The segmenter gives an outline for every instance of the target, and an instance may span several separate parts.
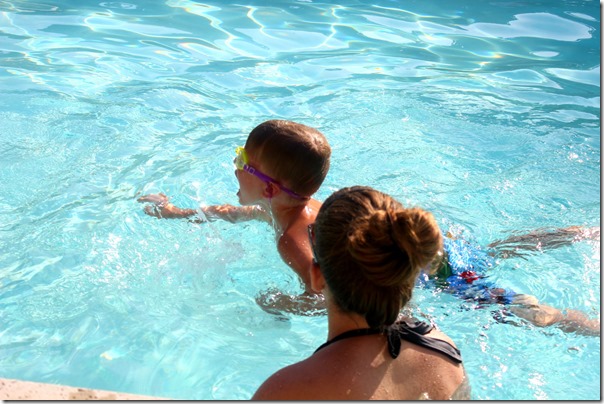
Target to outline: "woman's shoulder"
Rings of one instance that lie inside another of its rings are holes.
[[[456,348],[458,348],[457,347],[454,341],[446,334],[442,331],[436,326],[434,326],[434,327],[427,335],[427,337],[446,342],[450,345]]]
[[[265,380],[255,393],[251,400],[320,400],[324,391],[322,384],[324,381],[321,376],[321,366],[311,357],[300,362],[290,365],[279,370]]]
[[[386,400],[419,399],[425,396],[435,398],[466,397],[465,390],[460,388],[465,375],[462,367],[447,363],[445,367],[439,366],[424,357],[401,352],[401,357],[393,362],[399,362],[398,366],[393,367],[389,365],[392,359],[379,360],[368,368],[367,366],[359,367],[349,360],[352,355],[350,351],[335,349],[318,352],[305,360],[281,369],[268,378],[258,389],[252,398],[254,400],[302,400],[306,401],[325,400],[351,400],[370,399]],[[435,390],[433,379],[440,373],[441,378]],[[460,394],[452,394],[456,389],[460,390]],[[358,375],[356,379],[351,374]],[[434,369],[439,369],[435,374]]]

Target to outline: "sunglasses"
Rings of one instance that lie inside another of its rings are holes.
[[[309,242],[311,249],[313,257],[313,264],[318,266],[318,262],[316,253],[314,240],[315,238],[314,227],[314,223],[312,223],[308,225],[308,232]]]
[[[277,181],[251,166],[249,164],[249,160],[246,152],[244,148],[240,146],[236,148],[236,156],[234,162],[235,165],[238,170],[242,170],[246,172],[255,176],[261,180],[267,183],[271,182],[277,185],[281,190],[294,198],[304,200],[309,198],[300,195],[294,191],[287,188],[283,186]]]

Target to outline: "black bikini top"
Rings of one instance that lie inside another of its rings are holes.
[[[397,358],[400,352],[401,345],[401,341],[404,340],[432,350],[440,353],[446,356],[456,363],[462,363],[461,354],[459,350],[447,342],[443,340],[424,336],[433,329],[433,325],[420,321],[410,321],[402,320],[390,326],[383,331],[376,328],[368,328],[351,330],[340,334],[318,347],[315,353],[325,347],[337,341],[348,338],[367,335],[382,334],[386,335],[388,342],[388,350],[392,358]]]

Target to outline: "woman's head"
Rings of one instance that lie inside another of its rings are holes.
[[[371,327],[383,327],[395,322],[402,307],[410,300],[415,282],[420,270],[431,265],[442,250],[442,235],[433,215],[419,208],[405,208],[393,198],[369,187],[357,187],[336,190],[323,204],[315,222],[315,247],[318,263],[335,303],[344,311],[363,315]]]
[[[311,127],[295,122],[284,120],[270,120],[262,123],[253,129],[249,135],[245,146],[261,163],[264,171],[290,189],[303,196],[310,196],[318,190],[326,176],[330,165],[331,148],[324,135],[319,131]]]

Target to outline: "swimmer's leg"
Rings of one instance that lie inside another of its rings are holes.
[[[517,299],[514,299],[513,304],[508,310],[515,315],[528,321],[537,326],[542,327],[557,325],[565,332],[575,332],[582,335],[599,336],[601,332],[599,319],[590,319],[582,312],[575,310],[565,310],[566,314],[560,310],[553,307],[533,302],[522,297],[526,295],[517,295]]]
[[[566,228],[552,229],[539,229],[529,233],[510,237],[503,240],[498,240],[489,244],[488,247],[494,250],[495,254],[504,258],[512,256],[523,256],[525,251],[542,251],[567,246],[579,241],[589,240],[600,241],[600,229],[596,227],[571,226]]]

